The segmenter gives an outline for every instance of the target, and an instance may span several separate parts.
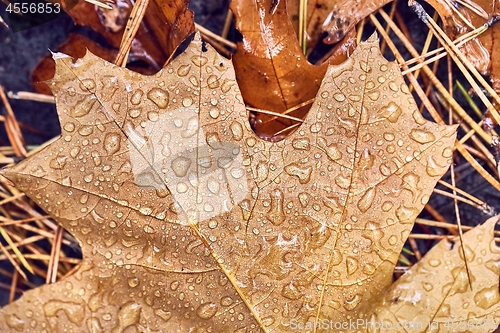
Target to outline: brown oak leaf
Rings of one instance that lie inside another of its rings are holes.
[[[329,64],[339,64],[345,61],[355,47],[355,37],[349,35],[326,62],[317,66],[308,62],[307,58],[302,52],[298,44],[294,29],[287,14],[286,1],[280,1],[273,12],[269,12],[274,0],[231,0],[231,8],[236,18],[236,27],[242,35],[243,40],[237,44],[237,50],[233,57],[233,62],[239,87],[246,104],[253,107],[274,112],[283,113],[291,108],[313,99],[316,95]],[[253,128],[261,137],[271,141],[277,141],[284,136],[275,137],[274,134],[296,123],[284,118],[279,118],[259,112],[255,117]],[[309,104],[294,111],[290,115],[300,118],[304,118],[310,108]]]
[[[259,139],[251,129],[231,64],[196,36],[190,46],[156,75],[148,77],[115,66],[90,54],[73,64],[69,57],[56,53],[56,75],[49,84],[55,94],[62,130],[59,140],[2,173],[51,215],[81,243],[84,258],[78,272],[65,280],[27,292],[20,300],[0,310],[0,331],[101,332],[143,331],[164,332],[288,332],[293,321],[314,322],[328,319],[337,323],[370,315],[372,305],[391,284],[393,270],[405,240],[438,179],[448,170],[457,127],[436,125],[422,118],[396,64],[383,59],[375,36],[360,45],[345,63],[328,68],[313,106],[298,130],[277,144]]]
[[[182,41],[188,36],[194,32],[194,13],[188,9],[189,0],[161,1],[153,0],[148,3],[144,18],[135,36],[130,49],[128,68],[143,74],[149,74],[156,73],[173,54]],[[57,50],[76,58],[81,58],[87,49],[106,60],[113,61],[119,49],[121,40],[133,6],[133,2],[126,0],[118,0],[108,3],[113,9],[105,9],[86,1],[78,1],[68,13],[76,24],[89,27],[99,33],[110,45],[102,45],[81,35],[71,34],[65,42]],[[33,70],[31,76],[32,85],[38,93],[50,94],[50,89],[42,82],[54,76],[54,63],[51,57],[48,55],[43,58]],[[134,65],[136,61],[140,66]]]
[[[135,41],[131,47],[131,52],[139,54],[142,50],[144,60],[152,66],[162,67],[165,62],[175,51],[178,45],[190,34],[194,31],[194,13],[188,9],[189,0],[176,0],[166,1],[152,0],[148,4],[143,21],[135,37]],[[133,2],[129,0],[116,0],[109,3],[113,9],[105,9],[85,1],[79,1],[68,13],[76,24],[89,27],[103,36],[112,47],[119,48],[123,33],[133,6]]]

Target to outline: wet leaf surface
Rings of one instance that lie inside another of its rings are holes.
[[[68,55],[74,58],[74,59],[83,58],[87,51],[87,50],[101,58],[110,62],[113,62],[119,50],[106,48],[90,39],[78,34],[70,34],[67,40],[61,45],[59,47],[57,51]],[[53,77],[55,72],[55,63],[51,55],[47,55],[46,57],[42,58],[32,72],[31,77],[32,84],[36,92],[50,95],[51,93],[50,89],[45,82]],[[150,75],[156,73],[152,68],[137,66],[132,63],[126,67],[138,73]],[[139,54],[129,53],[130,59],[140,59],[143,55],[142,50]]]
[[[27,292],[20,300],[1,309],[1,331],[139,331],[288,332],[291,320],[303,322],[326,319],[341,322],[368,316],[373,310],[371,306],[390,286],[394,266],[415,219],[450,162],[456,127],[433,124],[422,118],[396,64],[387,62],[381,55],[375,37],[361,44],[345,63],[328,68],[315,101],[303,124],[292,135],[277,143],[261,140],[250,128],[231,62],[218,55],[208,44],[203,49],[198,35],[187,50],[154,76],[147,77],[112,65],[90,54],[74,64],[69,57],[56,53],[57,72],[51,84],[56,100],[63,133],[58,141],[2,173],[51,215],[81,243],[84,259],[77,273],[63,281]]]

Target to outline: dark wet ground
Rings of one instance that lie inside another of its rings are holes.
[[[49,49],[55,50],[66,38],[68,33],[74,30],[75,26],[69,16],[65,15],[41,26],[15,33],[4,27],[0,27],[0,83],[6,91],[31,91],[30,78],[30,73],[41,58],[49,53]],[[33,134],[28,131],[22,131],[26,138],[27,143],[31,145],[39,144],[61,133],[54,105],[27,101],[9,100],[18,120],[36,128],[46,135],[39,135]],[[6,145],[8,142],[3,129],[0,133],[0,145]]]

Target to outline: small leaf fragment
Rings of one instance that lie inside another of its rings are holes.
[[[386,323],[385,328],[379,332],[393,332],[388,327],[399,323],[407,327],[413,323],[416,327],[408,332],[423,332],[427,329],[442,332],[470,331],[479,332],[492,332],[497,328],[500,321],[500,297],[499,288],[500,266],[500,249],[495,243],[493,231],[496,223],[498,223],[500,216],[494,216],[481,225],[464,234],[463,239],[467,261],[470,272],[467,274],[459,236],[452,240],[444,239],[430,250],[424,257],[390,287],[379,302],[373,305],[370,318],[373,323]],[[453,247],[449,246],[452,241]]]

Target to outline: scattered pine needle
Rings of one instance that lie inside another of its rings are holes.
[[[96,0],[84,0],[87,2],[98,6],[102,8],[110,10],[114,8],[109,5]]]
[[[18,248],[14,243],[7,232],[3,229],[5,228],[0,227],[0,234],[3,238],[9,245],[12,250],[25,268],[31,273],[34,274],[33,270],[29,264],[26,260],[21,252]],[[22,271],[19,272],[22,273]]]
[[[27,100],[35,101],[39,102],[55,104],[55,97],[47,95],[30,92],[20,91],[16,93],[9,91],[7,94],[8,97],[12,99]]]

